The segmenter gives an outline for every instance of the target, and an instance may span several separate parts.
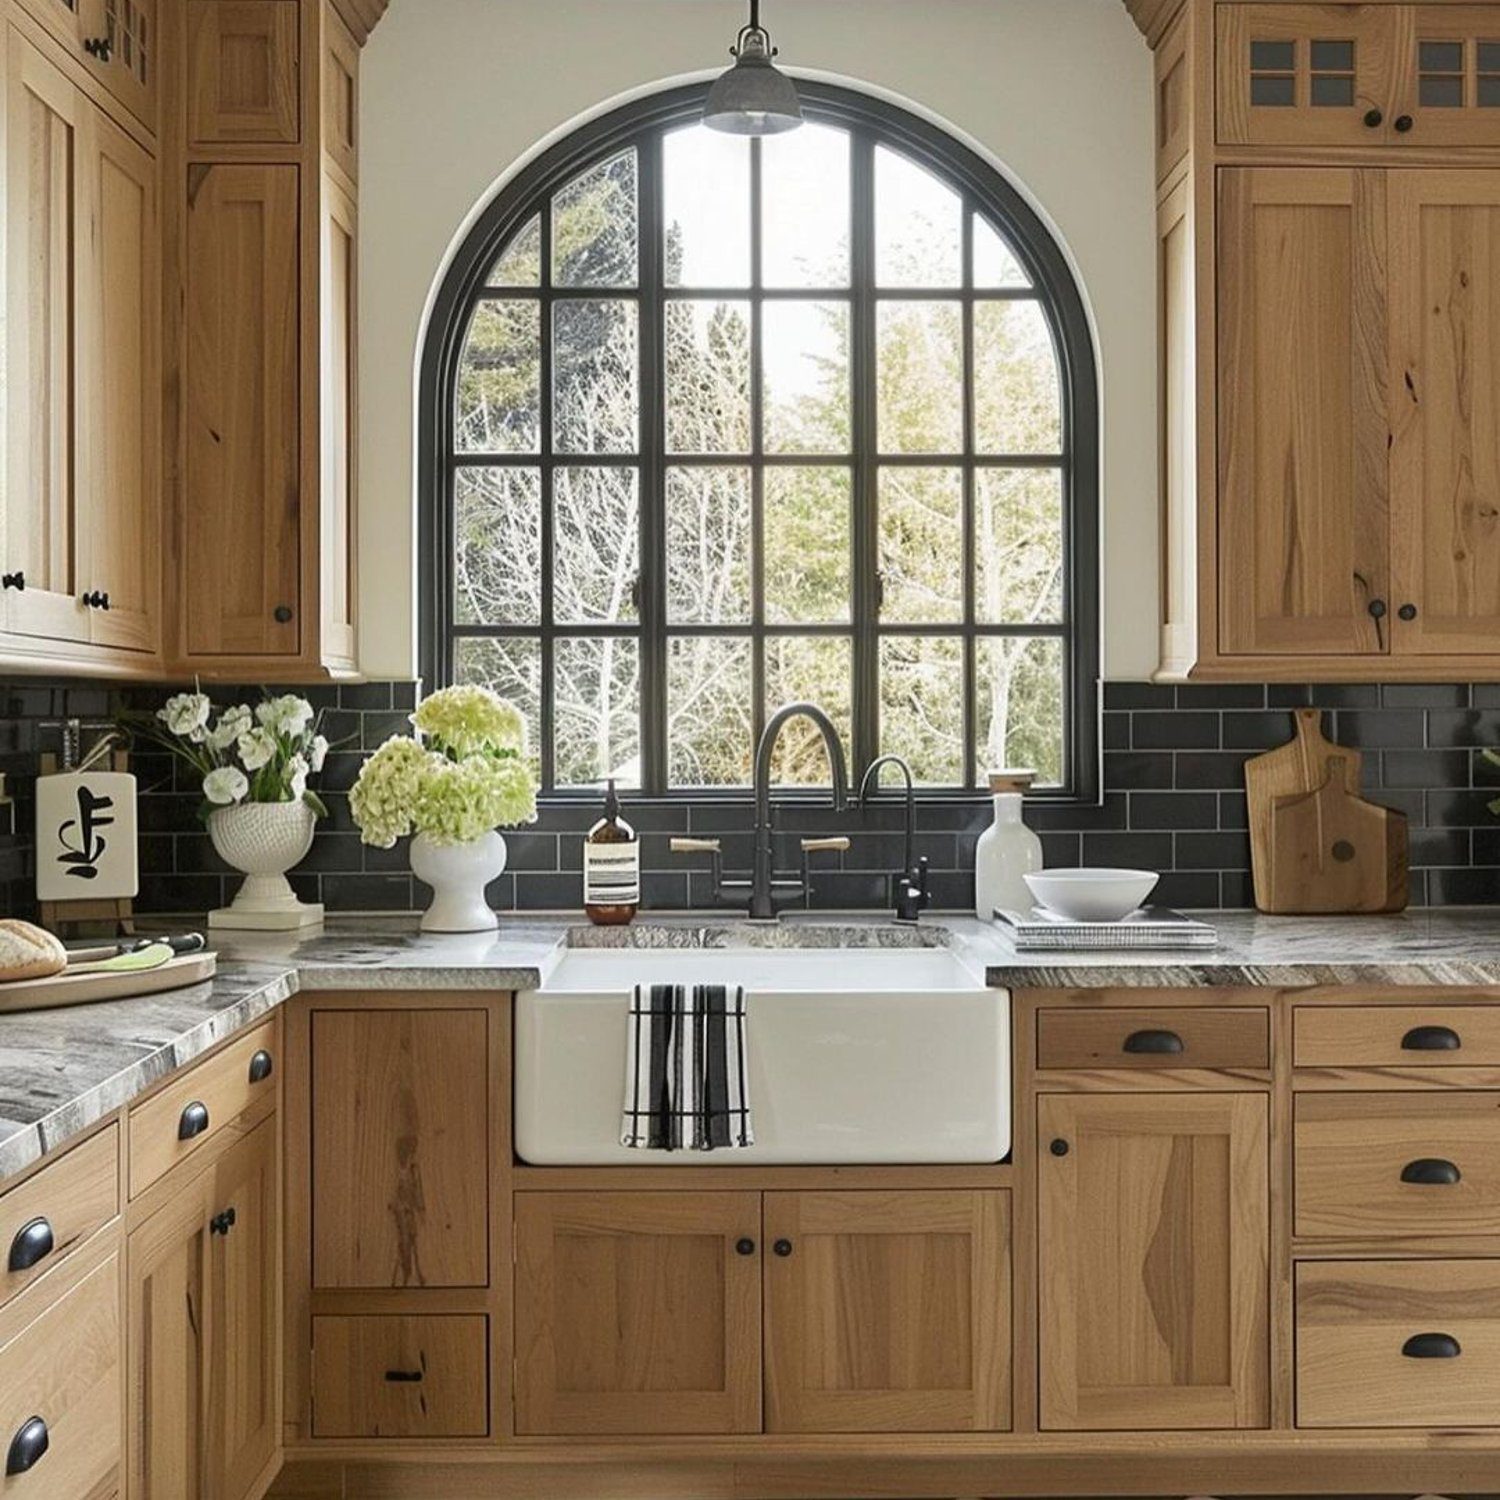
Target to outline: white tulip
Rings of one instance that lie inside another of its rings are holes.
[[[323,770],[329,750],[329,741],[321,734],[314,737],[310,749],[310,768],[313,773],[319,773]]]
[[[229,806],[243,801],[249,790],[249,782],[244,773],[235,766],[218,767],[204,777],[203,790],[206,800],[218,806]]]
[[[252,724],[251,710],[243,704],[224,711],[215,727],[206,733],[206,742],[211,750],[217,753],[228,749]]]
[[[307,791],[309,768],[308,762],[301,754],[293,756],[288,764],[289,784],[293,800],[300,801]]]
[[[261,702],[256,711],[256,717],[261,724],[273,732],[293,736],[300,735],[314,717],[314,710],[308,701],[292,694]]]
[[[201,740],[202,735],[194,733],[202,730],[208,721],[211,711],[210,699],[205,695],[200,693],[185,693],[172,696],[156,716],[165,723],[170,732],[180,737]]]
[[[257,771],[269,763],[276,753],[277,748],[275,738],[269,730],[257,727],[244,730],[240,735],[237,744],[238,755],[248,771]]]

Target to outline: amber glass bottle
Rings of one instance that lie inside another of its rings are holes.
[[[635,830],[620,817],[615,783],[611,779],[608,784],[603,817],[589,830],[584,842],[584,901],[586,916],[597,925],[621,925],[630,923],[638,913],[640,898],[640,846]]]

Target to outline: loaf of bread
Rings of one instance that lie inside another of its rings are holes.
[[[29,979],[45,978],[63,971],[67,966],[67,954],[62,944],[54,935],[28,922],[11,919],[0,920],[0,983]]]

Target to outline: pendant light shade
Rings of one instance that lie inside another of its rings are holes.
[[[751,0],[750,22],[740,33],[731,53],[736,63],[713,83],[705,102],[703,121],[708,127],[727,133],[746,136],[772,135],[797,128],[804,120],[795,85],[773,63],[777,51],[759,20],[759,0]]]

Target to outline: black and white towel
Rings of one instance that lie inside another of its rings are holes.
[[[718,985],[641,985],[634,988],[629,1015],[625,1093],[621,1144],[631,1148],[668,1151],[686,1149],[706,1151],[751,1146],[754,1141],[748,1090],[745,998],[743,988]]]

